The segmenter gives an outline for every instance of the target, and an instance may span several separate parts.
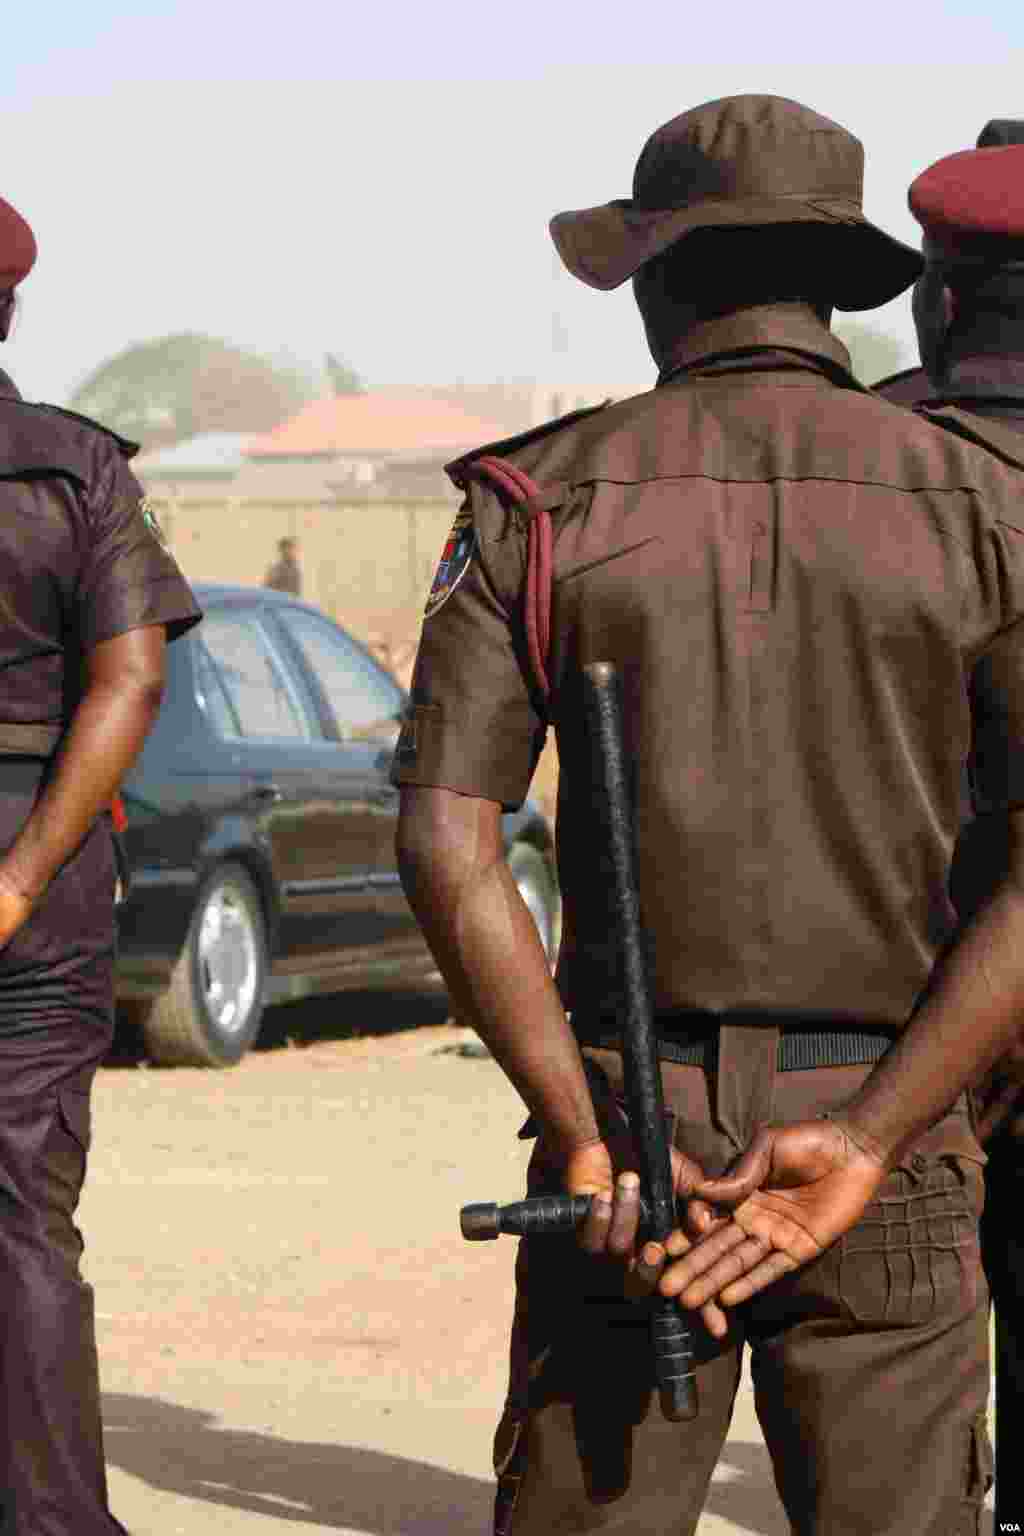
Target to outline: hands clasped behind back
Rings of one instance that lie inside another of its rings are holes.
[[[651,1296],[665,1267],[667,1255],[663,1245],[649,1241],[637,1252],[637,1239],[640,1226],[640,1182],[637,1158],[626,1115],[611,1092],[594,1091],[595,1109],[602,1139],[586,1143],[570,1153],[563,1171],[563,1184],[569,1194],[592,1196],[591,1209],[578,1234],[579,1246],[588,1254],[617,1261],[622,1268],[624,1294],[637,1301]],[[705,1179],[704,1169],[673,1147],[670,1152],[677,1202],[686,1202],[694,1189]],[[729,1327],[723,1310],[711,1296],[697,1309],[713,1336],[721,1337]],[[698,1226],[706,1220],[704,1205],[696,1217]]]
[[[858,1222],[887,1175],[884,1160],[859,1145],[839,1120],[817,1120],[762,1128],[728,1174],[719,1179],[698,1180],[686,1215],[687,1231],[677,1230],[667,1242],[670,1260],[657,1281],[662,1294],[677,1297],[681,1306],[704,1313],[714,1300],[729,1308],[746,1301],[785,1275],[815,1259]],[[705,1318],[711,1333],[722,1336],[721,1321]]]

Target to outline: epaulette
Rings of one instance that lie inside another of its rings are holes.
[[[517,435],[481,446],[445,465],[446,473],[459,489],[465,489],[464,467],[481,456],[504,457],[605,409],[611,401],[605,400],[596,406],[586,407],[548,421]]]
[[[921,366],[903,370],[883,378],[870,386],[871,392],[898,404],[913,406],[928,400],[934,395],[934,389],[926,372]]]
[[[918,415],[993,453],[1014,468],[1024,469],[1024,433],[998,420],[939,403],[932,405],[926,403],[916,410]]]
[[[39,410],[66,418],[89,428],[113,440],[124,457],[131,460],[140,450],[140,444],[122,436],[110,428],[90,417],[70,409],[45,402],[22,402],[30,408]]]
[[[114,443],[119,453],[130,459],[138,450],[137,445],[86,417],[60,407],[5,397],[0,400],[0,475],[14,477],[21,475],[65,475],[75,480],[87,489],[96,473],[94,457],[95,434]],[[40,418],[47,419],[45,429]]]

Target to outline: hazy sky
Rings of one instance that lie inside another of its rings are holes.
[[[853,129],[867,148],[866,212],[915,246],[920,232],[906,209],[906,185],[932,159],[970,145],[989,116],[1024,116],[1024,7],[1019,0],[867,0],[837,6],[826,0],[742,0],[716,6],[579,4],[576,0],[351,5],[344,0],[172,0],[56,0],[17,9],[6,25],[0,192],[34,223],[41,250],[15,337],[0,356],[28,396],[61,400],[96,363],[134,341],[189,328],[318,364],[325,349],[341,353],[373,384],[485,381],[503,376],[641,388],[652,372],[628,286],[610,296],[587,289],[560,271],[545,227],[552,212],[628,195],[634,162],[648,132],[679,111],[720,95],[758,90],[796,98]],[[912,345],[907,299],[875,312],[873,322]],[[555,351],[557,311],[569,348]]]

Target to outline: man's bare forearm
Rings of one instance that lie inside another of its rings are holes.
[[[442,790],[404,788],[397,846],[402,885],[461,1016],[474,1026],[537,1119],[550,1150],[563,1157],[599,1135],[581,1055],[552,979],[538,933],[505,861],[500,824],[500,805]]]
[[[852,1129],[891,1167],[909,1145],[950,1108],[962,1091],[980,1081],[1021,1039],[1024,1022],[1024,888],[1007,881],[971,923],[947,957],[934,989],[902,1035],[843,1111]]]
[[[37,901],[60,868],[82,841],[99,814],[106,809],[138,755],[159,709],[162,690],[163,629],[158,635],[137,631],[99,648],[88,684],[60,749],[53,775],[0,866],[7,879],[31,901]]]

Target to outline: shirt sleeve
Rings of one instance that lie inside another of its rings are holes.
[[[394,755],[392,783],[438,787],[500,802],[505,810],[517,808],[525,798],[548,728],[543,701],[530,684],[522,612],[522,590],[525,580],[525,534],[512,513],[503,511],[492,494],[474,486],[462,512],[471,511],[476,536],[472,556],[443,601],[424,619],[413,678],[409,711]]]
[[[163,624],[171,641],[198,622],[201,614],[189,587],[168,549],[140,484],[120,455],[113,455],[87,505],[84,551],[77,589],[77,615],[81,647],[84,651],[132,629]]]

